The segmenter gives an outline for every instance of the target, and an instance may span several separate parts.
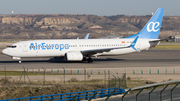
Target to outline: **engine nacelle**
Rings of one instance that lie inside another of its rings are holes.
[[[82,61],[83,60],[83,56],[81,52],[67,52],[65,55],[66,62],[67,61]]]

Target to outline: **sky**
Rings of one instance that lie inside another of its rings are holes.
[[[89,14],[101,16],[121,15],[148,15],[155,12],[157,9],[162,7],[165,8],[165,16],[180,16],[180,0],[0,0],[0,14],[11,14],[12,11],[14,11],[14,14]]]

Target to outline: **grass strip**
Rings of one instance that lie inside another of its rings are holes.
[[[21,76],[23,73],[23,71],[6,71],[6,76]],[[40,72],[42,73],[36,73],[38,72],[33,73],[31,72],[27,73],[26,71],[27,75],[44,75],[44,73]],[[62,74],[57,74],[53,73],[55,74],[49,73],[45,73],[45,75],[64,75]],[[4,76],[5,75],[5,71],[0,71],[0,76]]]
[[[152,49],[180,49],[180,45],[158,45],[154,48]]]

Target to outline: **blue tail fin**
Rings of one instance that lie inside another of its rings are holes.
[[[151,18],[141,31],[141,32],[138,33],[134,35],[133,35],[125,38],[137,38],[135,37],[139,36],[139,38],[144,39],[158,39],[159,34],[160,30],[163,17],[164,12],[164,8],[159,8],[156,12]]]

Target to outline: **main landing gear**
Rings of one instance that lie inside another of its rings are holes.
[[[93,60],[90,56],[87,60],[88,63],[92,63],[93,61]]]
[[[93,60],[90,56],[87,60],[86,57],[84,57],[82,61],[87,61],[88,63],[92,63],[93,61]]]
[[[85,58],[84,56],[82,61],[87,61],[86,56]]]

